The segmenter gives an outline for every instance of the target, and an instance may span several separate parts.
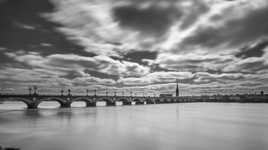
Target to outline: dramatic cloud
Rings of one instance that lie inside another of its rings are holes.
[[[114,17],[116,21],[119,21],[119,24],[124,27],[137,30],[141,32],[142,35],[143,31],[145,33],[152,34],[156,36],[160,36],[167,31],[170,26],[173,22],[174,20],[179,19],[182,15],[180,11],[174,8],[159,8],[155,7],[141,8],[131,5],[132,6],[127,6],[115,7],[113,10]]]
[[[264,54],[264,50],[268,45],[268,40],[263,40],[255,44],[243,47],[235,56],[238,57],[242,58],[255,57],[262,57]]]
[[[189,45],[199,45],[207,47],[217,47],[223,44],[227,44],[231,46],[240,46],[248,42],[257,40],[262,37],[266,37],[268,34],[267,25],[268,27],[268,4],[264,2],[264,4],[255,8],[240,8],[243,10],[238,10],[234,7],[235,8],[228,8],[222,13],[227,13],[229,15],[233,15],[235,18],[229,18],[229,16],[224,16],[224,14],[219,19],[215,19],[211,21],[216,24],[221,21],[227,18],[225,22],[224,22],[218,26],[212,25],[208,25],[200,26],[196,29],[196,33],[184,39],[184,44]],[[239,11],[246,11],[240,17],[239,15],[241,12]],[[252,7],[249,3],[247,7]],[[238,14],[234,14],[238,12]]]
[[[50,2],[46,0],[39,1],[33,0],[22,0],[18,1],[14,0],[9,0],[0,4],[0,42],[0,47],[4,47],[8,51],[18,51],[20,50],[37,52],[43,55],[48,55],[56,53],[77,53],[86,56],[90,56],[95,55],[91,53],[85,52],[83,46],[76,44],[72,41],[67,39],[64,35],[55,29],[62,26],[59,23],[50,21],[41,16],[45,13],[50,13],[55,11],[55,6]]]
[[[83,93],[87,87],[93,94],[94,88],[104,92],[105,88],[121,91],[130,89],[140,93],[174,93],[175,80],[179,78],[181,91],[185,95],[215,94],[222,93],[235,93],[262,90],[268,93],[268,17],[268,2],[264,0],[238,0],[232,1],[220,0],[93,0],[0,0],[0,82],[2,91],[12,90],[12,92],[25,93],[29,85],[37,85],[43,93],[57,93],[62,88],[72,88],[75,93]]]

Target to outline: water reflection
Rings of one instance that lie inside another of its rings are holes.
[[[107,150],[134,150],[141,149],[164,150],[162,149],[175,150],[179,149],[186,150],[251,150],[253,149],[264,150],[268,149],[268,115],[268,104],[232,104],[210,103],[193,103],[191,104],[176,104],[154,105],[104,107],[53,109],[26,110],[6,111],[0,113],[0,144],[7,146],[21,147],[24,150],[43,150],[47,149],[68,150],[100,149]]]

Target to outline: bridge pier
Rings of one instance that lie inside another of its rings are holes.
[[[122,104],[125,105],[131,105],[133,103],[130,101],[123,101]]]
[[[143,105],[146,104],[142,101],[136,101],[135,105]]]
[[[106,106],[116,106],[116,101],[106,101]]]
[[[27,109],[37,109],[38,108],[38,104],[40,103],[36,103],[35,102],[31,103],[27,103]]]
[[[71,106],[71,102],[64,102],[66,103],[61,103],[61,108],[70,108]]]
[[[95,107],[96,106],[96,102],[86,102],[86,107]]]
[[[155,102],[153,101],[148,100],[147,99],[146,104],[155,104]]]
[[[160,104],[160,100],[158,99],[156,99],[155,102],[155,104]]]

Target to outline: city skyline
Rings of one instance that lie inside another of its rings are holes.
[[[36,85],[41,93],[60,93],[61,89],[72,89],[72,93],[85,93],[87,88],[92,95],[95,89],[99,90],[124,91],[132,90],[138,93],[153,91],[163,93],[175,94],[176,80],[179,80],[180,94],[185,95],[257,93],[261,91],[268,92],[268,34],[267,30],[268,22],[268,2],[264,0],[236,0],[232,1],[224,0],[133,0],[83,0],[79,1],[73,0],[58,1],[54,0],[0,0],[0,93],[28,93],[28,88]]]

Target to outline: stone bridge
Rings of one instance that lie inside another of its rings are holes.
[[[28,109],[36,109],[41,102],[46,101],[55,101],[59,103],[62,108],[69,108],[73,102],[81,101],[85,102],[87,107],[97,106],[95,105],[99,101],[105,101],[107,106],[115,106],[117,101],[121,101],[123,105],[131,105],[134,101],[136,105],[147,104],[171,103],[173,103],[183,102],[185,100],[184,99],[177,97],[143,97],[123,96],[77,96],[69,95],[65,96],[53,95],[39,95],[35,94],[31,95],[0,95],[0,102],[3,101],[19,101],[24,102],[27,106]]]

